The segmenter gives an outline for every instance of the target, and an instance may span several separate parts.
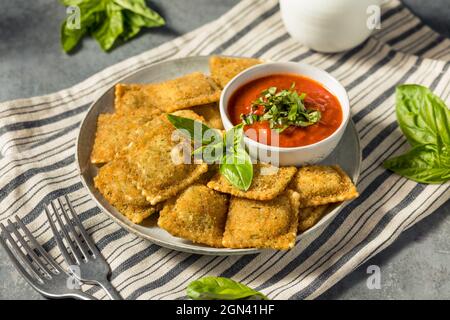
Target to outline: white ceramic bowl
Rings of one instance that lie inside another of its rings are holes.
[[[322,52],[338,52],[350,49],[364,42],[378,26],[381,11],[380,6],[385,1],[379,0],[307,0],[280,0],[280,8],[282,19],[287,30],[292,37],[312,49]]]
[[[220,103],[220,111],[222,121],[226,130],[232,129],[233,125],[229,119],[228,108],[229,100],[233,93],[243,85],[253,80],[273,74],[291,74],[309,77],[322,85],[331,93],[336,96],[341,106],[343,114],[343,119],[341,124],[335,132],[325,139],[310,145],[298,147],[280,147],[265,145],[247,137],[243,138],[252,158],[257,158],[264,162],[269,162],[283,166],[298,166],[306,164],[311,164],[319,162],[326,158],[335,148],[341,139],[350,118],[350,108],[347,93],[344,87],[333,77],[328,73],[320,69],[304,63],[288,62],[275,62],[273,63],[267,63],[255,66],[244,71],[231,80],[226,86],[221,94]]]

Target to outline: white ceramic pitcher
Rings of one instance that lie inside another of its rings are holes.
[[[338,52],[350,49],[360,44],[367,39],[370,35],[379,26],[380,6],[387,0],[280,0],[280,7],[283,21],[287,30],[292,37],[310,48],[317,51],[324,52]]]

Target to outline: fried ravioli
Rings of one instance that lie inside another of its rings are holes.
[[[151,100],[151,103],[162,111],[169,113],[178,110],[189,108],[194,106],[207,104],[219,101],[221,91],[214,82],[210,78],[199,72],[195,72],[178,78],[159,83],[148,85],[145,90]]]
[[[291,190],[287,190],[275,199],[267,201],[261,201],[232,197],[230,204],[225,230],[222,243],[224,247],[233,248],[268,248],[282,250],[286,250],[294,246],[297,232],[299,200],[299,194]]]
[[[205,120],[206,125],[210,126],[209,127],[217,129],[222,130],[224,129],[219,109],[217,103],[212,103],[214,104],[210,104],[192,107],[190,110],[191,110],[203,117]]]
[[[189,108],[194,106],[207,104],[219,101],[221,91],[212,79],[199,72],[196,72],[171,80],[158,83],[144,84],[117,84],[115,88],[115,106],[117,114],[131,114],[135,113],[152,115],[163,112],[169,113],[178,110]]]
[[[170,198],[196,181],[204,173],[208,170],[207,164],[203,163],[199,164],[187,163],[192,162],[190,150],[188,154],[182,154],[183,148],[187,144],[191,144],[184,137],[174,134],[175,129],[163,115],[164,120],[149,129],[124,152],[124,157],[126,158],[130,168],[129,172],[129,176],[139,190],[141,190],[147,201],[154,205]],[[192,111],[185,110],[174,114],[186,117],[190,114],[198,119],[202,119]],[[184,158],[188,155],[188,159]]]
[[[328,208],[328,205],[321,205],[323,206],[309,207],[303,208],[299,210],[299,213],[298,232],[301,233],[312,227],[323,217],[326,212]]]
[[[228,207],[228,197],[202,185],[193,185],[188,188],[175,200],[168,201],[160,213],[158,225],[174,236],[190,240],[195,243],[200,243],[215,247],[222,247],[222,239],[225,225]]]
[[[153,117],[162,113],[160,109],[156,105],[148,94],[147,89],[150,85],[148,84],[120,84],[120,83],[115,86],[115,109],[117,114],[126,115],[130,115],[134,114],[144,116],[148,116]]]
[[[152,118],[148,116],[127,115],[109,114],[100,114],[98,118],[96,135],[91,157],[91,162],[97,164],[105,163],[114,159],[119,152],[129,143],[132,138],[133,134],[138,134],[141,127],[151,120]]]
[[[254,173],[252,183],[250,187],[247,191],[243,191],[231,185],[225,177],[219,173],[215,175],[211,181],[207,185],[209,188],[238,197],[256,200],[269,200],[273,199],[283,192],[295,174],[297,170],[295,167],[283,167],[277,168],[267,164],[258,163],[254,165]]]
[[[218,173],[219,169],[219,165],[217,164],[209,164],[208,167],[208,171],[202,175],[198,181],[195,183],[200,184],[206,186],[207,186],[207,183]]]
[[[146,218],[155,212],[156,212],[156,208],[148,203],[142,194],[133,184],[127,175],[129,170],[126,160],[118,158],[108,163],[99,169],[98,175],[94,179],[95,186],[110,204],[130,220],[134,223],[140,223]]]
[[[219,56],[214,56],[209,59],[209,66],[212,78],[220,87],[224,88],[228,82],[238,74],[248,68],[257,64],[263,63],[260,59],[244,58],[238,58]]]
[[[323,205],[353,199],[359,195],[354,184],[345,172],[337,165],[333,166],[313,165],[300,168],[290,184],[291,188],[298,192],[301,198],[301,208]]]
[[[118,203],[128,204],[132,204],[136,206],[145,206],[149,204],[142,194],[140,190],[138,190],[128,176],[129,167],[127,161],[121,158],[117,158],[101,167],[98,172],[98,174],[94,179],[95,186],[110,203],[114,205]]]
[[[147,218],[157,211],[155,206],[140,207],[129,204],[116,204],[114,207],[123,215],[129,219],[132,223],[139,224],[143,222],[143,220]]]

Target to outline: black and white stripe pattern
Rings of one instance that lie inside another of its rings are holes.
[[[128,299],[182,299],[188,282],[207,274],[227,276],[257,288],[275,299],[311,299],[318,296],[362,263],[394,241],[400,233],[431,213],[450,198],[450,184],[427,186],[415,183],[385,171],[380,165],[383,160],[408,149],[405,141],[397,127],[394,110],[394,89],[398,83],[419,83],[429,87],[448,102],[450,93],[450,43],[425,26],[397,1],[392,1],[383,8],[382,29],[362,45],[348,52],[336,54],[320,54],[310,50],[288,37],[282,24],[277,2],[273,0],[244,0],[219,19],[164,45],[112,66],[69,89],[45,96],[0,103],[0,151],[3,157],[0,161],[0,223],[18,211],[36,236],[57,259],[62,262],[42,211],[44,204],[61,195],[69,193],[84,224],[111,265],[113,272],[112,282]],[[360,135],[363,151],[363,169],[358,186],[361,196],[348,204],[331,223],[305,238],[293,250],[238,257],[216,257],[192,255],[161,248],[124,231],[98,209],[82,187],[74,163],[74,145],[78,127],[89,105],[98,94],[124,76],[158,61],[192,55],[207,55],[214,53],[261,57],[274,60],[303,61],[327,70],[342,82],[349,92],[353,118]],[[93,288],[87,290],[99,298],[104,298],[104,293]]]

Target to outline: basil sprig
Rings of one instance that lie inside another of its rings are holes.
[[[270,128],[280,133],[291,126],[306,127],[319,122],[321,118],[321,112],[313,109],[307,109],[304,104],[305,94],[303,92],[300,96],[295,89],[295,83],[293,83],[290,89],[277,92],[277,87],[271,87],[263,91],[257,100],[253,101],[252,106],[252,113],[241,115],[242,122],[247,126],[259,121],[269,121]],[[256,114],[255,111],[259,110],[260,106],[264,108],[263,114]]]
[[[201,156],[204,161],[208,163],[219,163],[219,172],[234,186],[241,190],[247,191],[251,184],[253,177],[253,167],[251,159],[244,147],[243,142],[243,124],[240,124],[227,131],[222,138],[218,131],[210,128],[202,123],[191,119],[170,114],[166,116],[170,122],[182,133],[195,142],[194,145],[196,148],[193,152],[193,156]]]
[[[241,299],[264,300],[269,300],[265,295],[242,284],[233,280],[223,277],[217,277],[207,276],[190,283],[187,288],[187,296],[194,300],[237,300]]]
[[[180,130],[186,135],[192,140],[200,143],[204,145],[208,145],[216,141],[222,141],[222,138],[219,132],[210,128],[204,124],[198,121],[188,118],[178,116],[170,114],[168,114],[167,117],[170,122],[178,129]],[[183,132],[185,130],[186,132]]]
[[[402,85],[397,87],[396,92],[396,110],[397,120],[400,127],[407,140],[411,146],[411,150],[402,155],[387,160],[383,163],[384,167],[412,180],[422,183],[433,184],[443,183],[450,180],[450,111],[444,102],[427,88],[419,85]]]
[[[109,51],[118,40],[127,41],[137,35],[142,27],[155,27],[162,26],[166,23],[161,16],[153,10],[147,7],[145,0],[59,0],[64,6],[71,6],[79,8],[79,17],[74,16],[65,20],[62,25],[61,30],[61,41],[62,47],[65,52],[69,52],[73,50],[84,36],[88,34],[92,35],[97,41],[104,51]],[[79,26],[71,26],[72,22],[79,18]]]
[[[253,177],[253,166],[250,157],[244,148],[238,148],[233,150],[227,150],[220,164],[219,171],[223,176],[225,176],[230,183],[239,189],[244,191],[248,190],[251,184]]]

